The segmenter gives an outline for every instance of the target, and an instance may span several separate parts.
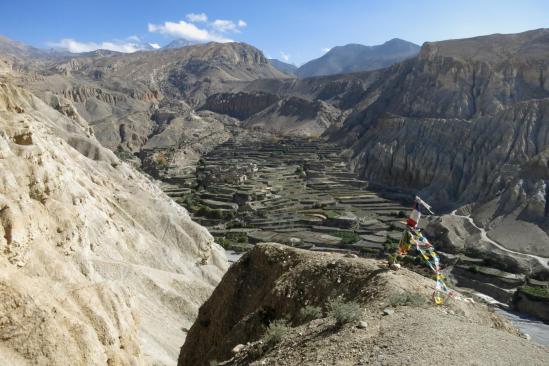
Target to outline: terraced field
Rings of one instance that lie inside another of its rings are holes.
[[[340,156],[340,148],[319,140],[294,139],[257,141],[237,137],[219,146],[201,159],[194,174],[164,179],[163,189],[191,212],[194,220],[207,227],[222,245],[230,249],[245,250],[255,243],[273,241],[314,250],[351,250],[373,255],[381,254],[388,240],[395,242],[400,238],[403,220],[410,208],[396,201],[387,199],[368,189],[368,183],[357,178]]]

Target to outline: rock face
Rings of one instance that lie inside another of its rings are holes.
[[[234,117],[243,121],[241,125],[246,128],[257,129],[281,135],[294,136],[319,137],[331,126],[337,123],[342,115],[341,111],[330,104],[320,100],[312,100],[295,96],[282,97],[278,95],[264,92],[240,92],[216,94],[210,96],[201,108]]]
[[[248,128],[258,128],[262,130],[282,135],[313,137],[318,137],[324,133],[331,125],[337,123],[341,115],[341,111],[327,103],[319,100],[312,101],[298,97],[288,97],[281,100],[260,112],[247,119],[242,125]]]
[[[453,208],[472,203],[471,212],[475,222],[486,228],[491,236],[511,249],[547,256],[549,214],[547,210],[547,167],[542,162],[549,146],[549,85],[545,76],[549,70],[549,30],[542,29],[514,35],[497,35],[425,44],[418,57],[381,71],[376,83],[361,97],[366,101],[363,108],[356,108],[344,122],[342,128],[332,132],[332,136],[353,149],[352,158],[361,174],[374,183],[417,190],[441,209]]]
[[[224,255],[205,229],[191,221],[186,211],[167,197],[150,181],[99,144],[90,132],[90,128],[70,105],[58,105],[62,115],[28,92],[3,81],[0,85],[0,279],[0,330],[2,342],[0,358],[3,364],[18,365],[35,364],[112,365],[172,364],[186,335],[181,328],[190,326],[197,313],[198,306],[207,298],[226,267]]]
[[[281,98],[275,94],[260,92],[250,93],[241,92],[237,93],[221,93],[210,96],[202,106],[201,109],[209,110],[218,113],[225,114],[240,120],[244,120],[274,104],[280,100]]]
[[[393,39],[380,45],[372,46],[366,46],[358,44],[350,44],[333,48],[320,58],[310,61],[299,67],[295,73],[300,78],[358,72],[384,68],[414,56],[418,54],[420,47],[416,44],[399,39]]]
[[[299,364],[308,365],[326,364],[353,365],[359,363],[382,364],[420,364],[435,352],[444,364],[457,365],[477,362],[501,364],[523,363],[541,365],[549,361],[548,350],[517,336],[517,332],[485,306],[452,299],[444,307],[431,305],[429,297],[435,282],[407,270],[391,271],[381,266],[381,262],[373,259],[347,258],[342,255],[310,252],[274,244],[259,244],[231,267],[208,301],[201,307],[198,319],[191,329],[180,354],[179,365],[208,365],[210,361],[224,361],[222,365],[260,365],[264,364],[293,365]],[[357,329],[359,321],[338,327],[326,312],[328,299],[339,298],[360,304],[362,320],[367,320],[367,329]],[[278,344],[269,347],[258,341],[265,332],[266,326],[279,319],[287,319],[289,327],[284,329]],[[308,305],[322,308],[315,321],[302,320],[301,309]],[[398,300],[404,293],[416,299],[414,303]],[[446,341],[442,344],[437,336],[433,336],[433,326]]]

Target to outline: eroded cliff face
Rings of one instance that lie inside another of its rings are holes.
[[[548,72],[549,30],[538,30],[514,35],[498,35],[425,44],[417,58],[392,67],[384,71],[367,95],[373,101],[364,108],[355,110],[346,120],[340,130],[331,131],[333,138],[353,148],[352,159],[357,169],[373,183],[410,189],[418,192],[441,209],[449,209],[472,203],[471,212],[477,221],[512,248],[518,236],[525,232],[515,223],[531,225],[535,232],[521,248],[534,253],[547,253],[549,218],[547,208],[547,166],[538,163],[535,174],[528,173],[528,168],[549,147],[549,85],[545,76]],[[511,238],[507,234],[513,232],[521,232]]]
[[[65,103],[56,111],[28,92],[3,81],[0,85],[0,306],[1,361],[5,364],[41,364],[101,365],[171,364],[177,356],[178,348],[186,336],[181,327],[189,327],[197,313],[198,306],[207,298],[226,267],[224,255],[205,229],[191,221],[186,211],[167,197],[151,182],[98,143],[84,120]]]
[[[260,92],[250,93],[240,92],[238,93],[225,93],[215,94],[209,97],[201,107],[201,109],[209,110],[218,113],[225,114],[240,120],[244,120],[272,105],[281,99],[280,97],[274,94]]]

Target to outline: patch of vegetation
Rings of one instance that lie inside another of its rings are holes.
[[[397,292],[392,294],[389,298],[389,302],[391,306],[404,306],[408,305],[413,306],[420,306],[424,305],[428,303],[428,299],[424,296],[422,294],[416,293],[401,292]]]
[[[209,362],[209,366],[217,366],[219,365],[219,361],[215,360],[210,360]]]
[[[224,236],[229,240],[234,242],[243,243],[247,243],[248,241],[248,237],[246,233],[244,232],[229,232]]]
[[[324,210],[323,213],[327,218],[331,219],[335,219],[340,216],[339,215],[337,212],[328,210]]]
[[[187,208],[191,208],[191,207],[195,206],[197,201],[195,196],[192,194],[187,194],[185,195],[177,198],[176,201],[179,204]]]
[[[116,156],[123,161],[132,159],[135,156],[130,152],[125,150],[119,145],[116,150],[115,153]]]
[[[363,312],[359,304],[355,302],[344,302],[342,299],[338,298],[329,301],[328,306],[328,315],[336,320],[336,326],[341,326],[345,324],[358,321],[361,317]]]
[[[230,240],[229,240],[224,237],[217,237],[216,236],[215,241],[225,249],[228,249],[231,244]]]
[[[230,242],[230,243],[227,248],[227,249],[232,250],[237,253],[243,253],[249,251],[253,246],[253,245],[246,243],[238,243]]]
[[[390,239],[387,239],[384,244],[384,249],[386,253],[390,253],[391,254],[395,253],[398,247],[398,242],[394,241]]]
[[[243,223],[241,221],[237,220],[232,220],[226,224],[226,226],[228,229],[235,228],[241,228],[243,227]]]
[[[218,209],[213,209],[206,206],[200,205],[196,205],[198,206],[193,206],[193,211],[199,216],[205,217],[210,219],[229,220],[233,219],[236,216],[234,211]]]
[[[290,327],[288,325],[286,320],[275,320],[269,325],[263,337],[263,341],[265,345],[269,348],[273,347],[280,342],[289,331]]]
[[[524,286],[521,289],[522,292],[538,297],[549,299],[549,288],[544,287]]]
[[[306,306],[300,309],[300,317],[301,321],[306,322],[313,320],[318,319],[322,317],[322,310],[320,307],[309,305]]]
[[[159,166],[167,166],[168,164],[167,158],[163,152],[159,152],[154,158],[154,162]]]
[[[479,273],[480,271],[479,267],[475,265],[468,267],[468,271],[472,273]]]
[[[375,257],[382,258],[382,255],[378,249],[370,248],[360,248],[359,250],[362,256]]]
[[[329,234],[338,237],[342,239],[341,244],[345,245],[352,244],[357,242],[362,238],[357,233],[349,231],[339,231],[335,232],[332,232]]]

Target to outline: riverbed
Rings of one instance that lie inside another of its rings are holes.
[[[497,309],[496,312],[504,317],[508,319],[524,333],[529,335],[531,338],[531,340],[546,346],[549,346],[549,324],[544,323],[540,320],[536,318],[531,317],[527,315],[507,310]]]

